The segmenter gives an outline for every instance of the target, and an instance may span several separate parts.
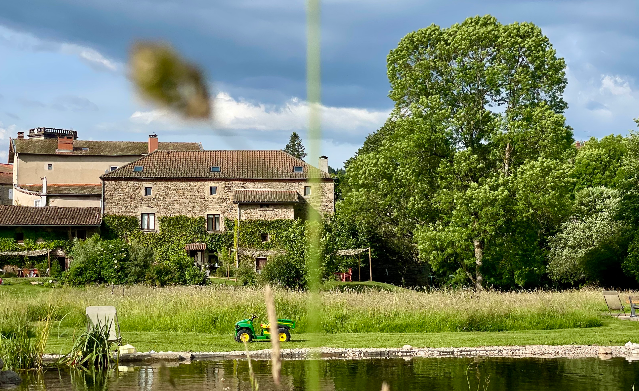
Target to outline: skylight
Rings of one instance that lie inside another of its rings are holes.
[[[301,166],[294,166],[294,172],[303,172],[303,167]]]
[[[220,172],[221,170],[220,166],[211,166],[210,169],[211,172]]]
[[[136,172],[142,172],[143,170],[143,166],[134,166],[133,171]]]

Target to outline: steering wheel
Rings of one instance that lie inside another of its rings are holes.
[[[257,318],[257,315],[256,314],[252,314],[250,318],[251,322],[252,321]]]

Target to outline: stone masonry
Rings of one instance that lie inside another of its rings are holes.
[[[298,192],[302,204],[240,204],[240,216],[242,220],[255,219],[271,220],[276,219],[291,219],[296,218],[301,206],[305,204],[318,205],[317,209],[323,215],[331,215],[334,211],[334,184],[332,180],[324,180],[320,183],[311,184],[306,180],[283,179],[279,180],[211,180],[182,178],[184,179],[122,180],[104,180],[104,214],[134,216],[140,218],[141,213],[155,213],[156,221],[159,217],[184,215],[191,217],[204,217],[208,214],[220,214],[223,222],[224,218],[235,220],[238,214],[238,204],[233,203],[233,190],[247,189],[290,190]],[[311,195],[304,196],[304,186],[311,186]],[[210,186],[217,186],[216,195],[210,195]],[[151,187],[151,195],[145,195],[145,187]],[[319,197],[318,204],[315,197]]]

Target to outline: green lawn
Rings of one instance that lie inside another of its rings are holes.
[[[330,282],[319,296],[322,301],[321,323],[326,333],[314,335],[304,333],[309,317],[307,310],[308,293],[275,290],[279,317],[294,319],[299,326],[292,333],[293,341],[284,345],[288,348],[300,348],[320,345],[339,348],[375,348],[400,347],[407,344],[417,347],[466,347],[496,345],[565,344],[621,345],[629,341],[639,342],[639,322],[624,321],[602,315],[605,307],[600,291],[592,289],[566,291],[502,292],[443,291],[417,292],[387,284],[364,282],[343,283]],[[212,279],[212,285],[205,287],[176,287],[158,288],[139,286],[128,287],[90,286],[78,288],[45,286],[48,279],[8,279],[0,288],[0,327],[11,328],[12,322],[37,321],[51,314],[53,321],[46,351],[53,353],[65,353],[70,350],[74,336],[82,331],[85,323],[84,308],[90,305],[112,305],[117,308],[124,341],[133,345],[140,351],[229,351],[243,348],[233,340],[233,324],[249,314],[257,314],[260,322],[266,318],[263,289],[227,286],[236,282],[224,279]],[[269,348],[269,343],[252,343],[251,349]],[[31,285],[33,281],[45,282],[45,285]]]
[[[310,338],[319,338],[321,346],[339,348],[399,348],[406,344],[416,347],[464,347],[526,345],[567,345],[571,344],[588,345],[622,345],[629,341],[639,342],[639,323],[614,319],[605,319],[603,327],[570,329],[492,332],[403,333],[350,333],[328,334],[300,334],[292,333],[292,342],[282,344],[282,348],[300,348],[311,347]],[[196,333],[158,332],[123,332],[123,341],[132,345],[139,351],[221,351],[243,350],[243,346],[235,341],[231,333],[224,335]],[[53,326],[46,350],[51,353],[66,353],[71,349],[74,329],[57,329]],[[250,343],[250,349],[255,350],[270,348],[270,344],[263,342]]]

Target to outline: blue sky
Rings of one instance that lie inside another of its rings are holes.
[[[108,140],[146,140],[148,134],[156,132],[162,141],[199,141],[207,149],[282,149],[293,130],[306,137],[305,32],[304,1],[278,0],[265,1],[257,0],[27,0],[0,2],[0,142],[5,142],[19,131],[41,126],[76,129],[81,139]],[[386,75],[386,56],[405,34],[434,23],[445,28],[470,16],[492,14],[503,23],[530,21],[540,26],[567,64],[568,86],[564,97],[570,106],[565,115],[577,139],[625,133],[636,127],[632,119],[639,116],[639,1],[587,1],[573,0],[531,1],[327,0],[322,3],[322,91],[324,139],[322,153],[329,156],[329,165],[339,168],[359,147],[366,136],[382,125],[392,107]],[[189,59],[203,66],[213,85],[215,124],[184,122],[137,99],[128,80],[126,64],[129,47],[136,39],[159,39],[170,43]],[[0,159],[7,158],[3,147]]]

